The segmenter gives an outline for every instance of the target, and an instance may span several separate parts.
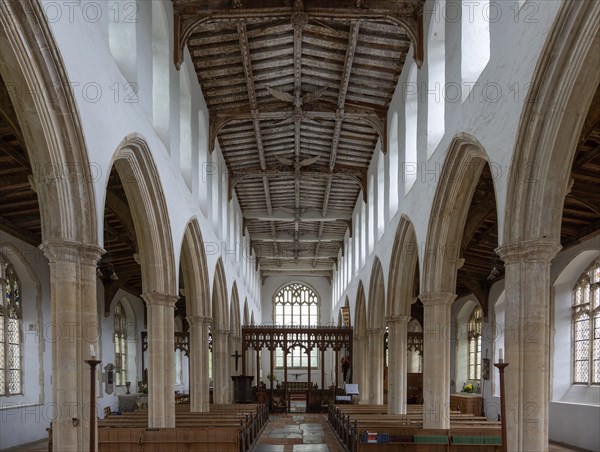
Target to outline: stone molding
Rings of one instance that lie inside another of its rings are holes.
[[[546,238],[527,240],[517,243],[499,246],[495,251],[500,257],[506,265],[521,263],[525,262],[530,263],[549,263],[558,253],[562,248],[556,239]]]
[[[65,239],[51,239],[53,240],[44,241],[39,247],[50,263],[57,263],[61,262],[72,263],[76,263],[95,266],[101,257],[106,251],[95,244],[85,244],[76,241]]]
[[[164,306],[168,308],[174,308],[177,301],[179,297],[175,295],[167,294],[156,292],[149,292],[141,295],[142,299],[150,306]]]
[[[429,292],[420,294],[419,297],[423,303],[424,307],[442,305],[450,305],[454,301],[457,296],[455,293],[447,292]]]

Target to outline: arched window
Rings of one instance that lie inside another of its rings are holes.
[[[478,305],[473,311],[468,322],[468,376],[469,380],[477,380],[481,379],[481,343],[482,321],[482,310]]]
[[[417,138],[418,116],[418,96],[417,73],[417,68],[414,62],[409,69],[407,82],[405,86],[405,94],[404,98],[405,104],[405,149],[404,172],[405,195],[414,184],[417,178],[417,170],[418,166],[417,155]]]
[[[446,0],[437,0],[434,6],[429,25],[427,60],[428,64],[427,115],[427,158],[431,156],[439,144],[445,132],[445,100],[443,91],[445,84],[445,18]]]
[[[490,30],[489,26],[491,13],[489,0],[472,1],[468,0],[462,0],[461,55],[462,97],[463,102],[468,98],[475,84],[488,63],[490,58]]]
[[[127,321],[125,311],[121,302],[118,301],[113,311],[114,323],[114,335],[115,357],[115,364],[116,386],[124,385],[127,380]]]
[[[192,104],[190,83],[185,62],[181,65],[180,74],[180,150],[179,154],[180,160],[180,167],[183,178],[190,191],[192,190],[192,173],[193,169],[192,144]]]
[[[22,393],[22,318],[21,289],[20,282],[12,265],[0,262],[0,286],[2,290],[2,299],[0,303],[0,396],[8,396]]]
[[[279,290],[274,298],[274,310],[273,315],[276,325],[290,325],[315,326],[319,324],[319,297],[312,289],[300,283],[292,283]],[[287,364],[288,368],[304,368],[308,366],[308,357],[301,343],[291,348],[287,356]],[[282,349],[278,348],[275,355],[275,363],[276,367],[280,368],[284,366],[284,354]],[[316,368],[318,365],[318,351],[316,348],[311,351],[311,368]]]
[[[125,85],[129,91],[128,94],[137,91],[135,84],[137,81],[137,46],[136,25],[139,21],[137,0],[114,0],[110,2],[108,9],[109,25],[109,48],[122,74],[129,83]]]
[[[369,178],[368,189],[368,251],[369,255],[373,250],[375,241],[376,234],[375,227],[375,203],[374,181],[374,177],[372,173]]]
[[[423,365],[423,350],[424,346],[423,331],[421,326],[418,320],[412,317],[407,326],[407,371],[410,373],[422,373]]]
[[[170,51],[168,23],[166,14],[162,2],[152,2],[152,87],[153,109],[153,123],[156,131],[169,150],[170,148]]]
[[[589,384],[596,385],[600,384],[600,259],[597,259],[580,277],[573,290],[572,306],[573,356],[573,384]]]

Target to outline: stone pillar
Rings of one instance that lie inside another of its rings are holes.
[[[150,428],[175,428],[174,372],[174,307],[178,296],[154,292],[141,295],[147,306],[148,328],[148,424]]]
[[[353,383],[358,384],[359,396],[359,403],[363,404],[367,404],[369,400],[370,389],[369,384],[369,377],[367,372],[368,368],[368,336],[363,336],[361,337],[354,337],[353,354],[351,362],[352,378]]]
[[[384,368],[384,339],[385,329],[373,329],[368,331],[368,356],[367,362],[368,369],[367,373],[369,381],[369,396],[368,398],[369,404],[383,404],[384,398],[383,378]]]
[[[230,382],[228,343],[229,332],[225,330],[214,330],[213,335],[213,400],[215,404],[225,404],[230,403]]]
[[[449,411],[450,393],[450,374],[451,304],[457,295],[452,293],[440,292],[423,293],[418,297],[422,300],[424,307],[424,320],[423,395],[423,415],[424,429],[448,429],[450,425]]]
[[[407,326],[411,316],[403,315],[388,317],[388,414],[406,414],[407,382]]]
[[[548,239],[539,239],[498,247],[497,252],[505,263],[505,290],[506,306],[504,340],[505,352],[505,362],[510,363],[505,371],[506,408],[507,436],[508,450],[548,450],[549,355],[550,345],[549,337],[550,271],[551,261],[560,250],[560,246],[556,241]]]
[[[191,412],[204,412],[209,410],[209,389],[208,366],[208,329],[211,319],[207,317],[193,315],[188,317],[188,322],[190,326],[190,408]]]
[[[96,265],[104,250],[94,245],[86,245],[66,240],[50,240],[43,243],[40,248],[49,260],[51,292],[51,326],[43,329],[44,339],[51,343],[52,351],[52,401],[55,408],[52,414],[53,451],[76,452],[90,449],[89,441],[90,399],[90,370],[84,360],[90,359],[90,345],[94,345],[97,357],[99,354],[97,339],[98,323],[97,314]]]

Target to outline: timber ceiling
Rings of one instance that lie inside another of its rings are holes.
[[[317,1],[226,1],[172,0],[176,16],[176,63],[180,63],[183,45],[189,49],[210,114],[211,146],[217,138],[228,168],[230,199],[235,191],[264,278],[273,274],[318,275],[330,277],[347,229],[352,233],[351,215],[361,189],[366,200],[367,171],[379,138],[385,144],[387,111],[411,43],[417,42],[415,59],[421,62],[422,52],[418,40],[423,0],[383,1],[333,1],[324,3]]]
[[[186,7],[181,26],[196,17],[244,17],[244,21],[208,21],[210,33],[202,25],[190,34],[190,39],[198,39],[190,48],[211,113],[211,123],[229,166],[231,186],[239,198],[251,238],[261,260],[263,277],[273,274],[321,274],[328,277],[340,247],[380,131],[409,42],[402,28],[383,20],[363,19],[358,26],[354,6],[346,6],[347,15],[336,21],[334,11],[325,18],[326,9],[313,8],[309,1],[304,8],[309,18],[299,34],[291,22],[293,7],[270,8],[280,16],[271,18],[268,11],[260,10],[261,21],[251,4],[233,11],[219,2],[174,1],[176,8]],[[31,188],[32,165],[5,83],[0,78],[0,230],[37,248],[42,240],[40,211],[36,192]],[[572,167],[572,183],[564,205],[561,235],[563,249],[597,236],[600,231],[600,88],[587,114]],[[461,246],[464,263],[458,274],[457,291],[458,295],[487,293],[492,282],[503,277],[503,268],[493,251],[497,245],[496,207],[491,175],[487,167],[483,172],[473,198]],[[107,188],[104,241],[107,254],[99,263],[98,277],[109,291],[119,287],[139,296],[142,291],[140,266],[136,263],[137,243],[129,206],[116,171],[112,171]],[[377,15],[372,10],[362,9],[366,18]],[[178,302],[178,313],[185,313],[183,299]],[[294,65],[294,55],[301,55],[299,66]],[[221,69],[210,78],[206,71]],[[256,98],[256,105],[250,103],[251,92]],[[249,65],[241,63],[247,53]],[[198,10],[191,17],[189,7]],[[246,70],[252,71],[253,77],[246,77]],[[300,94],[295,96],[297,82]]]

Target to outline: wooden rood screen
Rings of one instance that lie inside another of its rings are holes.
[[[321,355],[320,359],[324,364],[324,355],[326,350],[331,349],[335,352],[335,389],[337,390],[339,379],[338,371],[339,353],[342,349],[347,350],[350,358],[352,354],[353,331],[352,327],[320,326],[260,326],[242,326],[242,345],[243,351],[256,350],[256,369],[260,369],[259,356],[260,350],[264,348],[268,350],[270,355],[270,376],[274,372],[274,353],[277,348],[282,348],[284,357],[283,362],[285,396],[287,401],[288,373],[287,356],[293,348],[300,347],[308,356],[308,378],[307,387],[311,389],[311,364],[310,355],[313,349],[319,350]],[[325,382],[325,369],[322,363],[321,368],[321,379],[320,386],[323,398]],[[242,353],[242,373],[246,374],[246,353]],[[273,380],[270,378],[270,391],[273,392]]]

